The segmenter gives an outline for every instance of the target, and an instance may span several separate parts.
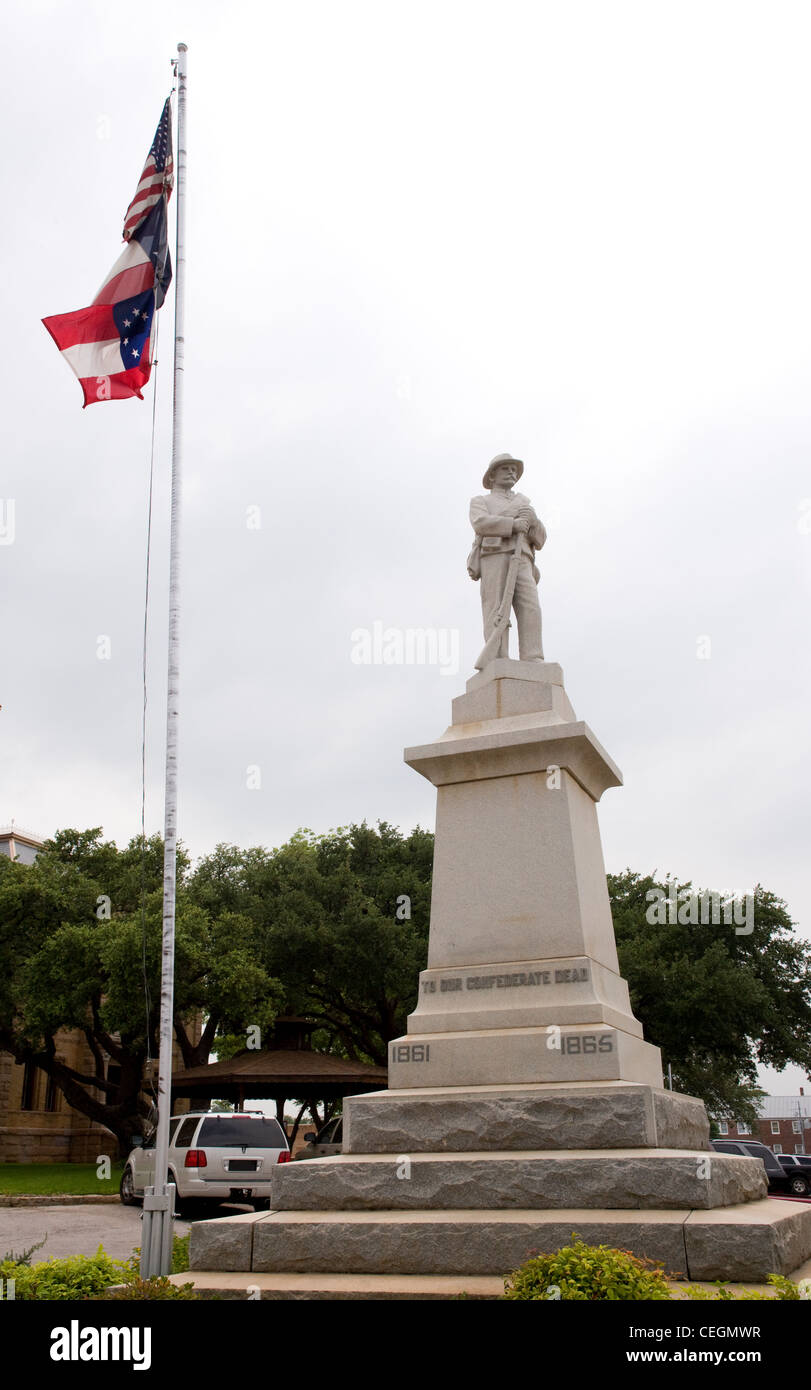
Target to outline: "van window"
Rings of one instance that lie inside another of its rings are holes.
[[[186,1118],[180,1125],[174,1144],[175,1148],[189,1148],[200,1119],[199,1115]]]
[[[204,1119],[198,1141],[198,1147],[241,1147],[285,1149],[289,1146],[277,1119],[271,1117],[232,1114]]]

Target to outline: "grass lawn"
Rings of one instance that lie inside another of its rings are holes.
[[[64,1163],[60,1164],[0,1164],[0,1195],[100,1194],[117,1195],[121,1176],[122,1164],[113,1163],[111,1178],[104,1180],[96,1176],[97,1164],[83,1164]]]

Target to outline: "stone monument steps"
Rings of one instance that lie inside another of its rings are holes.
[[[470,1210],[278,1212],[194,1224],[191,1265],[196,1274],[216,1270],[293,1275],[384,1275],[503,1276],[535,1254],[554,1251],[570,1242],[574,1232],[589,1244],[607,1244],[661,1262],[669,1275],[705,1280],[723,1279],[762,1282],[772,1273],[791,1274],[806,1256],[808,1210],[801,1204],[766,1198],[734,1207],[695,1211],[683,1209],[626,1211],[573,1208],[562,1210]]]
[[[467,1276],[370,1274],[275,1274],[244,1272],[209,1271],[171,1276],[171,1282],[178,1285],[192,1282],[199,1297],[243,1301],[249,1299],[298,1301],[372,1300],[451,1301],[456,1299],[495,1300],[503,1297],[504,1283],[502,1276]]]
[[[338,1211],[492,1209],[614,1208],[619,1209],[707,1209],[758,1200],[767,1194],[763,1165],[758,1159],[701,1151],[624,1149],[446,1154],[344,1154],[286,1166],[273,1177],[271,1205],[275,1211]]]
[[[585,1081],[558,1085],[510,1085],[390,1090],[351,1098],[344,1107],[343,1154],[396,1154],[550,1150],[647,1149],[709,1150],[709,1122],[701,1100],[642,1084]]]

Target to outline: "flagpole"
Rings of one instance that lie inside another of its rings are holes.
[[[158,1123],[155,1150],[154,1185],[145,1189],[140,1271],[142,1278],[171,1273],[172,1229],[174,1214],[175,1186],[167,1182],[173,1046],[177,830],[180,574],[180,531],[184,362],[185,220],[186,166],[186,44],[179,43],[176,63],[177,105],[175,317],[170,545],[167,708],[165,793],[163,906],[159,1068],[158,1075]]]

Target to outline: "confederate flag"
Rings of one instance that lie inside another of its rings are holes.
[[[161,307],[172,278],[167,229],[168,202],[173,182],[171,107],[168,97],[134,197],[126,212],[123,235],[127,244],[89,308],[42,319],[62,354],[80,381],[84,395],[84,406],[98,401],[142,396],[141,388],[149,379],[152,364],[151,341],[154,313]]]

